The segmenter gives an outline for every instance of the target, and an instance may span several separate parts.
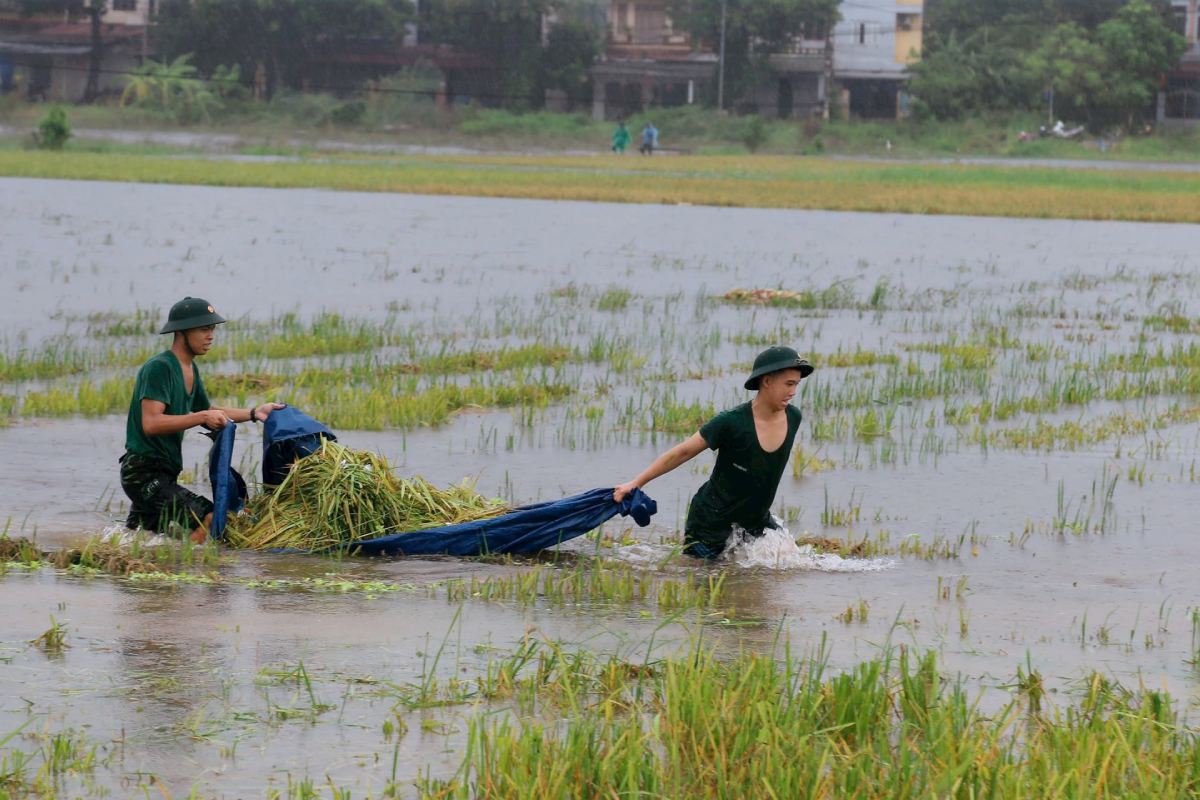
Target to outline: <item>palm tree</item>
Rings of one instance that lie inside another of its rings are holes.
[[[120,100],[122,107],[131,103],[181,115],[196,112],[208,119],[210,109],[219,103],[196,72],[196,67],[190,63],[191,52],[180,56],[168,63],[148,60],[131,72]]]

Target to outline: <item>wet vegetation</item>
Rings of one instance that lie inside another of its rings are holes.
[[[371,718],[372,788],[358,792],[334,778],[289,774],[262,787],[264,797],[319,798],[419,796],[425,798],[593,797],[614,793],[680,797],[715,797],[759,793],[788,797],[979,796],[1006,798],[1084,794],[1100,798],[1191,796],[1199,787],[1200,737],[1180,716],[1170,695],[1150,688],[1129,689],[1099,673],[1085,675],[1052,700],[1038,671],[1019,667],[1012,679],[978,693],[942,670],[937,654],[884,643],[880,654],[842,672],[832,667],[824,644],[809,656],[796,655],[784,641],[765,652],[723,653],[698,632],[678,652],[597,653],[533,635],[467,670],[449,646],[453,629],[425,656],[420,673],[403,682],[331,673],[300,661],[266,664],[254,675],[254,695],[207,699],[182,727],[196,743],[232,754],[248,732],[331,725],[351,708]],[[0,787],[13,796],[105,796],[95,778],[118,765],[120,750],[79,730],[35,730],[25,723],[5,735]],[[397,754],[404,741],[430,736],[456,743],[453,769],[445,777],[397,775]],[[141,775],[132,784],[149,791],[157,781]],[[198,787],[191,796],[210,796]]]
[[[591,295],[575,287],[549,291],[531,305],[500,299],[497,314],[463,320],[463,327],[435,331],[391,319],[380,322],[324,314],[304,322],[289,314],[264,322],[235,324],[202,365],[210,396],[236,406],[266,396],[301,407],[337,429],[383,430],[442,425],[463,410],[510,408],[529,425],[566,403],[567,415],[555,436],[566,443],[638,440],[692,432],[728,398],[695,396],[687,382],[743,370],[746,352],[810,329],[816,348],[805,355],[821,369],[800,396],[820,458],[838,465],[900,463],[968,449],[1054,452],[1109,445],[1115,458],[1135,443],[1200,420],[1200,409],[1186,400],[1200,388],[1200,353],[1179,313],[1163,316],[1163,293],[1192,289],[1191,275],[1164,273],[1136,277],[1120,266],[1107,274],[1075,278],[1081,286],[1016,286],[1006,306],[968,287],[939,293],[911,293],[882,281],[863,291],[853,280],[803,289],[737,289],[715,297],[644,298],[610,289]],[[68,330],[84,327],[90,346],[68,333],[28,347],[10,343],[0,350],[0,411],[5,419],[122,414],[127,409],[128,372],[159,348],[139,311],[130,316],[65,321]],[[837,342],[828,350],[820,349],[820,327],[852,314],[895,330],[896,335],[870,348]],[[1107,283],[1128,284],[1152,313],[1126,307],[1084,311],[1088,298]],[[646,371],[664,349],[686,353],[686,371]],[[727,303],[738,315],[697,329],[692,315],[709,313]],[[791,331],[770,321],[798,313],[804,324]],[[607,313],[580,317],[578,309],[590,305]],[[1167,317],[1177,319],[1172,330],[1155,329]]]
[[[106,573],[119,576],[142,574],[172,573],[193,568],[214,567],[220,563],[220,549],[213,543],[197,546],[189,541],[150,543],[139,537],[133,537],[127,543],[99,536],[92,537],[81,546],[42,550],[32,540],[23,537],[11,538],[4,534],[0,539],[0,575],[9,569],[38,569],[47,567],[75,574],[89,574]]]
[[[1083,170],[1030,167],[855,162],[769,156],[695,156],[638,160],[585,156],[362,156],[341,160],[320,155],[273,163],[222,162],[211,159],[128,154],[14,152],[0,150],[0,174],[15,177],[147,182],[215,186],[253,186],[565,200],[910,213],[1177,222],[1200,222],[1194,198],[1200,185],[1200,175],[1186,172]]]
[[[267,398],[290,402],[342,432],[385,431],[401,449],[419,428],[446,435],[446,456],[554,451],[551,485],[608,481],[604,454],[649,452],[691,433],[715,411],[746,399],[739,385],[756,350],[773,343],[797,343],[818,368],[795,400],[806,418],[775,512],[795,536],[806,602],[793,607],[762,599],[788,579],[775,563],[698,565],[678,554],[680,520],[661,513],[647,533],[610,525],[560,552],[530,559],[473,559],[401,573],[391,561],[310,556],[280,557],[173,541],[92,539],[66,548],[43,547],[24,521],[10,522],[0,540],[0,581],[35,607],[31,630],[0,642],[0,664],[57,675],[69,696],[80,659],[131,649],[133,621],[104,632],[45,586],[147,599],[148,639],[166,638],[158,605],[216,613],[195,624],[208,636],[198,654],[151,650],[158,665],[176,659],[208,676],[146,676],[93,692],[163,707],[129,733],[68,723],[60,708],[7,706],[0,732],[0,796],[242,795],[286,798],[599,796],[1016,797],[1040,796],[1185,797],[1200,791],[1200,754],[1191,695],[1200,661],[1200,608],[1158,594],[1135,614],[1050,614],[1021,631],[980,634],[1006,593],[1046,588],[1016,585],[1030,562],[1069,561],[1072,567],[1035,575],[1065,599],[1075,572],[1103,544],[1137,552],[1150,541],[1136,506],[1156,488],[1197,484],[1200,366],[1195,270],[1103,264],[1084,272],[1018,281],[993,258],[934,265],[951,277],[929,290],[868,270],[823,281],[796,255],[793,281],[750,283],[736,265],[707,265],[710,284],[677,291],[661,279],[696,265],[657,254],[596,280],[517,286],[453,317],[419,295],[375,316],[281,314],[230,321],[200,366],[212,398],[238,408]],[[0,423],[19,429],[90,415],[121,425],[134,367],[166,344],[155,335],[158,310],[57,317],[49,336],[0,344]],[[1039,497],[1014,497],[1000,470],[993,490],[1006,511],[984,523],[953,502],[953,474],[942,497],[878,498],[862,477],[963,462],[965,456],[1033,474]],[[206,770],[194,786],[162,785],[135,761],[159,739],[179,743]],[[291,601],[301,602],[301,625],[333,622],[344,661],[291,630],[266,643]],[[851,574],[837,598],[823,598],[825,572],[892,569],[886,594]],[[440,642],[391,640],[381,631],[412,618]],[[504,475],[504,503],[531,500],[530,478]],[[348,619],[378,609],[370,641],[350,641]],[[1070,649],[1078,670],[1048,671],[1042,648]],[[382,260],[376,280],[386,287],[415,266]],[[944,503],[946,515],[910,523],[905,507]],[[299,764],[281,751],[333,750],[337,760]],[[374,460],[370,470],[399,479],[422,469],[417,457],[402,469]],[[349,522],[359,533],[399,525],[382,513]],[[449,291],[461,277],[422,265],[421,275]],[[789,647],[793,616],[804,615],[804,656]],[[111,496],[96,503],[98,516],[118,520],[123,505]],[[545,631],[563,623],[578,626],[572,642]],[[699,458],[687,478],[699,482],[708,466]],[[346,503],[317,513],[346,518]],[[326,535],[301,520],[300,536]],[[384,652],[369,668],[354,659]]]
[[[1069,706],[1049,709],[1029,679],[1013,684],[996,712],[986,713],[962,685],[941,675],[935,654],[891,650],[841,675],[831,675],[821,657],[798,659],[789,653],[721,658],[701,646],[684,656],[635,666],[612,660],[592,663],[563,660],[575,675],[538,668],[534,687],[513,687],[526,713],[516,720],[481,713],[470,720],[467,750],[458,777],[425,784],[424,794],[437,797],[598,796],[613,792],[662,796],[717,797],[758,793],[783,797],[979,796],[1013,798],[1059,793],[1107,797],[1132,795],[1184,796],[1196,789],[1200,738],[1180,722],[1168,698],[1155,691],[1129,692],[1097,673],[1084,681]],[[570,715],[560,724],[556,712]]]

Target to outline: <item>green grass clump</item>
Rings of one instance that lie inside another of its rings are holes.
[[[915,352],[928,352],[938,354],[941,358],[942,369],[948,371],[982,369],[989,369],[995,363],[995,354],[991,346],[985,343],[969,343],[952,341],[948,343],[920,343],[906,346],[906,349]]]
[[[252,328],[244,335],[235,335],[229,342],[213,348],[208,355],[211,360],[219,360],[236,357],[244,359],[258,357],[274,359],[281,358],[292,358],[364,352],[389,344],[388,330],[367,321],[346,319],[336,314],[321,314],[306,325],[299,322],[291,314],[281,320],[282,328],[276,335],[265,337],[254,335]]]
[[[674,434],[693,433],[699,430],[701,426],[717,413],[717,409],[710,403],[695,402],[689,403],[678,403],[668,397],[653,408],[648,429],[658,433],[670,433]]]
[[[395,476],[385,459],[372,453],[353,450],[327,439],[317,452],[296,462],[277,489],[257,495],[250,503],[247,514],[230,520],[225,539],[235,547],[255,549],[289,548],[315,552],[349,550],[355,542],[385,534],[410,531],[489,518],[507,510],[500,501],[482,497],[466,483],[442,491],[420,478],[402,479]]]
[[[696,644],[683,655],[637,666],[610,659],[538,658],[525,652],[516,670],[490,671],[478,694],[519,699],[523,716],[498,715],[488,708],[469,719],[469,741],[458,773],[450,780],[424,782],[421,796],[445,798],[586,797],[783,797],[794,798],[889,797],[1021,798],[1034,797],[1186,797],[1200,786],[1200,736],[1181,723],[1167,695],[1154,691],[1128,692],[1098,674],[1087,681],[1077,702],[1063,710],[1047,708],[1045,698],[1027,678],[1008,688],[1008,703],[987,715],[959,683],[942,677],[933,651],[917,659],[902,648],[835,675],[823,659],[746,653],[730,660]]]
[[[984,447],[996,447],[1021,450],[1032,450],[1050,452],[1058,450],[1076,450],[1115,438],[1141,435],[1175,425],[1193,423],[1200,419],[1200,406],[1174,406],[1148,416],[1140,413],[1118,412],[1087,420],[1069,420],[1057,424],[1040,418],[1031,424],[1020,427],[993,428],[979,427],[968,433],[968,440]]]
[[[78,415],[88,417],[102,416],[126,410],[129,405],[132,388],[132,380],[128,378],[113,378],[97,383],[83,381],[73,386],[54,387],[41,391],[31,391],[24,396],[20,411],[24,417],[58,417]]]
[[[65,346],[58,342],[37,351],[22,350],[11,353],[0,353],[0,381],[20,381],[52,377],[83,372],[88,366],[86,355],[79,349]]]
[[[596,302],[596,309],[602,311],[618,311],[623,310],[627,307],[632,295],[631,291],[622,287],[612,286],[604,291],[599,297]]]
[[[808,359],[815,367],[842,368],[865,367],[881,364],[898,365],[900,361],[898,354],[882,353],[872,350],[865,350],[857,346],[852,350],[837,349],[834,353],[809,355]]]
[[[244,406],[248,398],[274,394],[278,400],[302,407],[334,428],[362,430],[405,429],[442,424],[464,409],[503,408],[539,409],[571,395],[574,386],[543,377],[537,380],[519,374],[514,382],[451,384],[420,389],[411,384],[413,377],[389,375],[388,370],[356,373],[364,382],[349,385],[347,373],[328,370],[305,370],[290,378],[269,373],[215,374],[207,385],[215,405],[232,398],[235,406]],[[25,393],[19,405],[0,396],[0,413],[9,407],[11,416],[38,417],[102,416],[128,411],[132,377],[115,377],[95,383],[85,380]]]
[[[398,393],[385,385],[362,389],[329,382],[319,386],[305,387],[288,396],[286,402],[304,407],[307,411],[334,428],[362,430],[405,429],[442,424],[458,412],[470,408],[498,408],[519,407],[525,409],[544,408],[551,402],[565,398],[572,393],[573,387],[563,383],[536,383],[530,382],[487,384],[473,382],[465,385],[454,384],[434,387],[424,391]]]

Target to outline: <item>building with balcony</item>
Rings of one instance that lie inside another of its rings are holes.
[[[763,116],[782,119],[821,116],[825,114],[832,51],[827,37],[822,35],[806,36],[794,37],[786,48],[769,54],[768,59],[772,73],[771,78],[756,87],[751,98],[753,111]]]
[[[842,115],[852,118],[902,118],[907,115],[907,97],[903,90],[908,78],[908,66],[921,58],[923,24],[923,0],[856,0],[841,3],[842,20],[835,26],[832,37],[833,75],[839,90],[838,109]]]
[[[1163,76],[1162,87],[1158,95],[1157,122],[1167,126],[1200,126],[1200,2],[1196,0],[1171,0],[1178,31],[1185,37],[1187,47],[1176,68]]]
[[[727,99],[726,107],[781,118],[798,118],[827,114],[833,82],[835,105],[849,118],[900,118],[907,114],[907,98],[902,90],[908,78],[908,66],[919,58],[922,44],[923,0],[846,0],[840,7],[842,19],[827,36],[822,32],[796,37],[785,50],[768,54],[771,76],[746,96]],[[717,43],[693,41],[687,32],[675,30],[667,10],[667,0],[609,0],[606,49],[592,70],[594,118],[620,118],[649,107],[679,105],[696,101],[698,87],[716,81],[718,68]]]
[[[93,26],[87,18],[70,20],[57,13],[24,18],[14,13],[0,16],[0,93],[19,91],[28,98],[65,102],[77,101],[85,94],[93,44]],[[98,89],[100,93],[120,91],[124,87],[126,73],[139,65],[146,55],[149,22],[155,12],[156,0],[112,0],[100,20],[99,35],[101,53]]]
[[[601,57],[591,70],[593,93],[592,114],[595,119],[620,119],[650,107],[677,106],[696,102],[698,85],[714,80],[716,75],[717,57],[712,48],[693,41],[688,33],[675,30],[666,9],[667,0],[610,0],[606,21],[606,45]]]

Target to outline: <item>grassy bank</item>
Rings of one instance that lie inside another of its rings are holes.
[[[542,199],[911,213],[1200,223],[1200,175],[1187,173],[1071,170],[988,166],[860,163],[776,156],[695,156],[653,160],[628,157],[424,156],[357,158],[352,161],[301,159],[292,162],[248,163],[148,155],[0,151],[0,176],[119,181],[220,186],[253,186]]]
[[[284,92],[271,102],[228,101],[209,118],[181,122],[175,113],[106,104],[67,107],[70,123],[79,128],[128,131],[162,131],[241,138],[244,148],[293,149],[307,142],[334,139],[353,145],[449,146],[490,151],[568,150],[607,152],[614,122],[593,120],[587,113],[519,112],[467,107],[439,111],[429,100],[401,93],[352,98]],[[1166,131],[1134,136],[1112,133],[1069,141],[1049,139],[1021,140],[1022,131],[1034,132],[1047,121],[1038,114],[997,114],[953,122],[868,120],[761,120],[752,116],[722,116],[709,109],[689,106],[653,109],[632,115],[626,122],[635,135],[647,120],[659,127],[663,148],[694,154],[742,154],[752,151],[774,154],[887,155],[907,158],[966,155],[1008,157],[1200,161],[1200,132],[1183,133]],[[31,132],[48,106],[0,98],[0,123]],[[105,142],[80,143],[75,146],[103,146]],[[228,150],[228,142],[215,145]]]

